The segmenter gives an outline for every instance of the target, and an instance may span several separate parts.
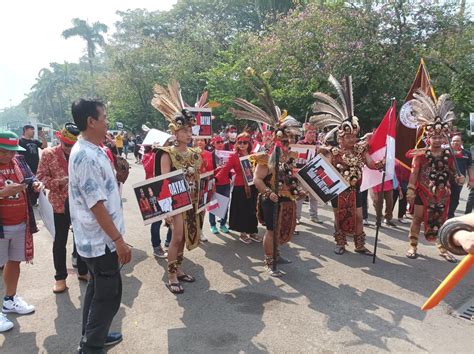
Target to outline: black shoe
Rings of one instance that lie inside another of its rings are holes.
[[[106,339],[104,343],[104,346],[110,346],[118,343],[122,341],[123,337],[122,333],[116,332],[112,332],[108,334]]]

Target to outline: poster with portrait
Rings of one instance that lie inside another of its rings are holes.
[[[299,169],[303,168],[307,163],[309,161],[316,156],[317,146],[315,145],[296,144],[292,144],[291,143],[290,148],[292,152],[295,152],[299,155],[296,159],[296,167]]]
[[[145,226],[146,225],[183,212],[193,207],[189,191],[189,186],[182,171],[175,171],[132,185]]]
[[[232,154],[236,152],[235,151],[217,150],[214,151],[216,158],[216,167],[220,167],[224,166],[229,159]]]
[[[301,169],[298,172],[296,176],[304,188],[316,198],[325,203],[329,202],[349,187],[349,184],[330,162],[323,155],[318,154]]]
[[[244,179],[246,182],[248,186],[250,186],[254,184],[253,179],[253,167],[249,159],[249,155],[247,156],[241,157],[239,158],[243,174]]]
[[[210,203],[213,198],[213,194],[215,183],[215,179],[214,172],[210,171],[200,175],[198,198],[197,213],[199,213],[205,209]]]
[[[212,110],[209,108],[188,108],[189,111],[193,116],[196,120],[196,125],[192,127],[192,134],[194,138],[201,138],[208,139],[212,138]]]

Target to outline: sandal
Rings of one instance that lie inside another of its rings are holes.
[[[241,234],[239,238],[240,241],[246,244],[251,244],[252,240],[251,239],[248,235],[244,234]]]
[[[373,256],[373,253],[365,247],[364,247],[360,249],[357,249],[353,250],[357,253],[369,256]]]
[[[184,293],[184,289],[183,288],[180,284],[179,282],[173,283],[166,282],[165,285],[171,293],[176,294],[180,294]]]
[[[191,283],[195,282],[196,279],[192,276],[187,274],[182,274],[177,277],[178,280],[181,281],[189,283]]]
[[[249,238],[254,241],[258,243],[261,243],[263,240],[264,239],[257,234],[250,234]]]
[[[274,271],[271,267],[267,267],[267,272],[270,276],[279,278],[286,274],[278,269]]]
[[[334,254],[341,255],[345,253],[345,251],[346,251],[344,246],[337,246],[334,251],[336,253]]]
[[[447,260],[448,262],[453,263],[457,263],[457,259],[449,253],[447,252],[441,252],[443,253],[439,253],[439,255]]]
[[[412,259],[416,259],[418,256],[417,250],[415,248],[411,248],[409,249],[408,249],[406,253],[406,257]]]

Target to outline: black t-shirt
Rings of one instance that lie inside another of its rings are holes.
[[[19,153],[24,156],[27,163],[33,173],[36,175],[39,162],[39,152],[38,148],[41,148],[42,142],[38,140],[34,139],[27,139],[23,137],[19,139],[19,145],[27,151],[20,151]]]
[[[471,166],[472,166],[472,158],[471,154],[468,150],[464,149],[461,150],[462,154],[462,157],[458,157],[456,158],[460,171],[464,177],[465,176],[466,176],[467,169]]]

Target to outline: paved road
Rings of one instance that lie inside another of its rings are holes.
[[[236,239],[236,235],[214,236],[205,228],[209,241],[196,250],[186,253],[185,268],[198,279],[196,283],[185,286],[186,293],[176,298],[163,285],[166,263],[152,256],[148,227],[143,226],[138,214],[138,208],[132,194],[131,185],[145,178],[141,166],[134,165],[124,190],[124,204],[128,243],[133,245],[133,262],[123,268],[124,291],[123,304],[111,327],[124,333],[124,341],[109,351],[113,353],[190,352],[206,353],[273,352],[378,352],[382,351],[447,352],[466,352],[472,348],[472,324],[449,314],[472,296],[473,271],[440,306],[427,314],[418,309],[426,298],[454,266],[438,257],[435,248],[423,241],[420,247],[421,257],[414,261],[404,256],[407,245],[407,226],[385,229],[380,232],[379,257],[374,266],[370,257],[353,254],[351,244],[348,253],[340,257],[333,253],[331,210],[326,206],[320,209],[323,226],[307,222],[300,226],[301,233],[281,252],[294,263],[283,267],[287,274],[283,279],[273,279],[263,273],[261,244],[245,245]],[[81,301],[86,286],[78,282],[73,274],[68,279],[69,291],[59,295],[52,294],[53,276],[52,239],[40,222],[41,231],[35,235],[35,260],[33,265],[23,265],[18,294],[37,307],[36,313],[28,316],[8,315],[15,325],[14,330],[0,335],[0,352],[5,353],[73,353],[79,341],[81,320]],[[367,228],[368,244],[373,245],[375,229]]]

